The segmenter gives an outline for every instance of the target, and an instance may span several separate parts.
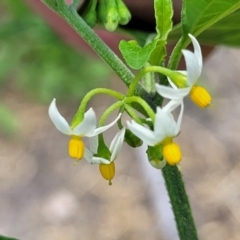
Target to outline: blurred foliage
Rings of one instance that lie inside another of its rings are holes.
[[[83,95],[89,90],[104,84],[109,74],[109,68],[99,61],[83,55],[65,44],[40,17],[37,16],[27,8],[21,0],[10,1],[4,0],[0,2],[0,95],[4,94],[7,86],[23,95],[40,102],[48,104],[54,97],[61,101],[69,101],[80,100]],[[11,120],[11,115],[10,110],[1,106],[0,111],[0,129],[4,127],[4,132],[12,132],[15,125],[9,121],[4,120],[5,118]]]
[[[2,104],[0,104],[0,132],[6,136],[10,136],[14,135],[14,134],[18,127],[18,123],[16,118],[14,114],[6,105]]]

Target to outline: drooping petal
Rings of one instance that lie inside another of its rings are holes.
[[[92,133],[86,134],[86,136],[91,137],[99,134],[105,131],[114,125],[120,118],[122,114],[120,113],[116,119],[112,122],[109,124],[102,127],[96,128]]]
[[[174,137],[174,135],[176,127],[176,122],[175,122],[171,113],[167,113],[162,109],[159,107],[157,107],[156,118],[155,117],[154,128],[155,138],[158,139],[158,143],[159,142],[163,141],[166,137]]]
[[[132,120],[131,122],[127,121],[127,124],[130,131],[148,145],[151,146],[153,146],[158,143],[155,138],[154,133],[154,132],[139,124]]]
[[[187,50],[182,50],[182,52],[184,56],[186,64],[187,72],[187,79],[190,87],[192,87],[198,79],[201,73],[201,69],[198,63],[198,60],[195,55],[191,51]]]
[[[116,135],[112,141],[110,145],[109,151],[110,149],[111,155],[110,162],[114,161],[116,159],[120,152],[123,144],[125,132],[125,128],[122,128]]]
[[[161,109],[167,113],[170,113],[181,104],[182,100],[181,101],[179,100],[172,100],[166,104],[166,105]]]
[[[99,157],[93,157],[92,159],[92,163],[95,164],[110,164],[110,161],[106,159]]]
[[[89,136],[95,129],[97,125],[97,120],[96,115],[93,109],[91,108],[84,114],[84,118],[73,130],[73,134],[77,136]]]
[[[85,147],[84,150],[84,158],[88,161],[86,162],[92,163],[92,160],[93,154],[90,150]]]
[[[72,133],[71,129],[69,125],[65,119],[59,112],[56,106],[56,99],[54,98],[49,107],[48,111],[50,118],[57,129],[64,134],[69,135],[73,134]]]
[[[156,83],[155,86],[157,91],[162,97],[174,100],[178,100],[184,98],[189,93],[190,89],[189,87],[185,88],[178,89],[174,89],[166,86],[161,85]]]
[[[182,120],[184,108],[183,100],[181,103],[181,108],[177,122],[176,128],[175,131],[175,135],[176,135],[180,132]]]
[[[194,49],[194,54],[196,57],[197,58],[200,70],[201,72],[202,70],[202,68],[203,62],[201,48],[197,40],[193,35],[189,34],[188,35],[191,39]]]
[[[90,151],[95,154],[97,153],[98,147],[98,136],[94,136],[89,138],[90,147]]]

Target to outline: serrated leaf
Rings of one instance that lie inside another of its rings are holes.
[[[189,32],[190,33],[196,36],[211,26],[215,23],[232,13],[240,8],[240,0],[207,0],[209,1],[203,0],[186,0],[183,2],[182,15],[182,27],[185,38]]]
[[[143,47],[139,46],[137,42],[134,40],[129,41],[121,40],[119,46],[119,48],[123,56],[123,57],[129,66],[134,69],[139,69],[143,67],[148,60],[152,52],[155,47],[156,43],[156,41],[154,41],[150,43]]]
[[[160,65],[162,60],[163,60],[166,55],[166,50],[165,46],[167,42],[168,35],[172,28],[172,18],[173,14],[172,1],[170,0],[155,0],[154,2],[154,6],[156,22],[156,30],[157,34],[155,38],[156,43],[156,47],[155,48],[151,54],[149,61],[152,65]]]

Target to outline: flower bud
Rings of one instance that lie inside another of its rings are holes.
[[[129,22],[131,18],[131,14],[127,7],[126,6],[122,1],[123,0],[116,0],[117,8],[118,8],[119,18],[119,24],[124,25],[125,25]]]

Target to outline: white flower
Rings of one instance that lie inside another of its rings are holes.
[[[97,128],[97,118],[95,113],[93,109],[91,108],[84,114],[84,118],[82,122],[80,122],[77,126],[72,129],[71,128],[65,119],[59,112],[56,106],[56,98],[55,100],[54,98],[49,107],[49,111],[48,112],[51,119],[57,129],[64,134],[68,135],[72,135],[82,137],[87,136],[85,137],[90,137],[95,136],[105,131],[115,124],[121,116],[121,114],[119,114],[117,118],[112,122],[109,124],[102,127]]]
[[[178,101],[172,100],[163,108],[157,107],[157,111],[155,117],[153,128],[153,131],[147,126],[143,126],[139,124],[132,120],[131,122],[127,122],[128,127],[132,133],[138,137],[149,146],[153,147],[156,150],[161,152],[164,159],[162,161],[159,159],[149,159],[152,166],[159,169],[165,166],[165,160],[169,165],[174,165],[180,162],[182,158],[181,150],[178,144],[173,142],[172,138],[176,137],[180,132],[180,128],[182,120],[184,106],[183,108],[183,101]],[[175,108],[181,103],[181,108],[177,122],[176,123],[171,112]],[[162,145],[162,148],[159,146]]]
[[[98,154],[98,145],[99,147],[98,137],[96,136],[90,138],[90,149],[89,151],[86,147],[84,157],[88,162],[96,164],[109,164],[117,158],[121,150],[123,144],[125,132],[125,128],[122,128],[116,135],[113,139],[111,143],[109,148],[110,154],[110,159],[106,159],[100,156],[94,156]]]
[[[172,82],[170,78],[168,78],[169,82],[172,87],[163,86],[159,84],[156,83],[156,89],[157,91],[162,97],[171,99],[176,100],[180,100],[187,96],[197,81],[200,76],[202,71],[202,67],[203,63],[201,50],[200,46],[198,42],[194,36],[190,34],[188,34],[192,41],[194,49],[194,53],[188,50],[182,50],[185,59],[187,71],[176,71],[186,75],[187,82],[189,87],[183,88],[177,88],[177,86]]]
[[[54,98],[49,107],[48,113],[53,123],[59,131],[63,133],[64,134],[71,136],[71,138],[69,142],[69,146],[68,148],[70,157],[75,158],[79,160],[83,158],[85,150],[84,143],[82,140],[82,137],[91,137],[96,136],[101,133],[105,131],[115,124],[121,116],[121,114],[119,114],[117,118],[114,121],[107,125],[97,128],[97,120],[96,115],[93,109],[91,108],[84,114],[84,118],[76,127],[72,128],[70,126],[65,119],[59,112],[56,106],[56,98],[55,100]]]
[[[149,129],[149,127],[147,126],[143,126],[137,123],[133,120],[131,122],[127,122],[128,127],[132,133],[138,137],[149,146],[154,146],[164,141],[165,139],[170,138],[176,137],[179,133],[182,120],[184,106],[183,108],[183,102],[173,100],[168,103],[164,108],[157,107],[157,109],[154,123],[153,130]],[[175,108],[180,105],[181,103],[181,108],[179,116],[177,121],[176,123],[171,112]]]

